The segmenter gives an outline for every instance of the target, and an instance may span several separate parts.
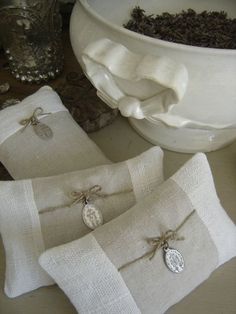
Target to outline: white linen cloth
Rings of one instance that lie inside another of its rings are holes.
[[[156,314],[163,313],[171,306],[179,301],[210,276],[212,272],[219,266],[236,255],[236,228],[222,207],[218,199],[209,165],[204,154],[197,154],[189,161],[175,174],[132,208],[113,220],[80,239],[51,249],[43,253],[39,260],[41,265],[67,295],[80,314],[87,313],[119,314],[134,313]],[[185,267],[182,273],[176,274],[172,273],[164,264],[162,248],[158,250],[152,260],[146,257],[140,258],[150,251],[150,245],[147,241],[148,238],[156,237],[170,229],[175,230],[194,209],[194,213],[178,232],[179,236],[186,238],[181,241],[169,241],[170,247],[179,250],[185,259]],[[123,303],[125,297],[125,308],[119,309]],[[103,264],[103,268],[98,270],[97,265]],[[122,276],[123,282],[119,281]]]
[[[10,297],[15,297],[42,286],[53,284],[52,280],[42,269],[38,263],[38,256],[46,249],[76,239],[92,231],[84,223],[82,217],[83,204],[81,202],[73,206],[69,206],[74,201],[70,198],[71,192],[87,190],[96,185],[100,185],[103,196],[94,198],[93,202],[101,211],[105,223],[121,214],[128,209],[163,182],[163,151],[158,147],[154,147],[134,158],[120,163],[101,166],[51,177],[14,181],[0,182],[0,226],[6,257],[5,293]]]
[[[55,175],[71,171],[83,169],[97,165],[111,163],[97,146],[74,120],[62,103],[57,93],[48,86],[44,86],[35,93],[26,98],[18,104],[13,106],[8,107],[0,111],[0,160],[14,179],[22,179]],[[39,121],[49,126],[53,132],[53,137],[47,140],[43,140],[36,135],[32,126],[26,127],[22,133],[24,127],[19,122],[29,118],[37,107],[41,107],[44,113],[51,113],[48,115],[38,117]]]

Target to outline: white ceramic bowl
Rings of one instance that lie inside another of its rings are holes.
[[[205,10],[225,10],[231,17],[236,18],[236,0],[210,0],[206,1],[192,0],[141,0],[137,1],[93,0],[77,0],[71,16],[70,32],[72,47],[77,58],[87,76],[98,90],[98,94],[110,107],[118,107],[123,115],[129,117],[132,125],[140,134],[153,143],[168,149],[183,152],[210,151],[215,150],[231,142],[236,139],[236,50],[204,48],[178,44],[152,38],[132,32],[121,26],[128,21],[131,10],[137,5],[145,9],[147,13],[161,13],[165,11],[172,13],[191,8],[199,12]]]

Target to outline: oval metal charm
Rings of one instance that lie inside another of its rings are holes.
[[[103,224],[103,218],[101,210],[94,205],[95,204],[87,203],[83,208],[82,213],[82,217],[84,222],[86,226],[93,230]]]
[[[45,124],[40,122],[34,125],[33,126],[34,130],[38,137],[39,136],[41,139],[46,140],[51,139],[53,137],[53,133],[51,128]]]
[[[175,273],[179,273],[183,271],[184,269],[184,261],[183,257],[179,251],[175,249],[167,248],[168,249],[164,249],[165,255],[164,257],[165,261],[166,264],[169,269],[170,270]]]

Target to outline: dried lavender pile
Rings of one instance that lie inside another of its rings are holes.
[[[211,12],[205,11],[198,13],[191,9],[176,14],[164,13],[160,15],[146,15],[144,10],[139,7],[135,7],[131,13],[131,18],[124,27],[135,32],[143,34],[152,37],[168,41],[189,45],[204,47],[219,48],[232,49],[236,49],[236,19],[231,19],[227,17],[227,13],[223,11],[219,12]]]

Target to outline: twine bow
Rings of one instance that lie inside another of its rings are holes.
[[[152,249],[143,255],[137,258],[136,259],[125,264],[118,269],[119,271],[136,262],[146,257],[149,257],[149,260],[153,259],[157,251],[161,248],[165,250],[169,248],[169,241],[175,241],[184,240],[185,238],[181,236],[178,235],[178,232],[182,227],[189,219],[195,212],[195,210],[193,210],[182,222],[174,231],[170,229],[160,235],[160,236],[152,238],[147,239],[148,244],[153,247],[152,248]]]
[[[93,186],[87,190],[81,191],[74,191],[71,193],[70,194],[71,197],[74,201],[68,205],[69,204],[63,205],[65,206],[52,207],[44,209],[39,212],[39,214],[42,214],[55,211],[61,209],[65,207],[71,207],[76,204],[81,202],[85,205],[90,201],[93,196],[101,197],[104,198],[125,193],[129,193],[133,191],[132,189],[128,189],[123,191],[116,192],[108,194],[105,194],[99,193],[102,189],[103,188],[99,185],[95,185]]]
[[[185,239],[184,237],[179,237],[177,232],[175,231],[177,230],[171,230],[171,229],[161,234],[161,236],[154,238],[147,239],[148,244],[150,244],[153,248],[151,251],[149,259],[150,260],[154,257],[156,253],[160,248],[167,249],[169,246],[168,241],[172,240],[173,241],[181,241]]]
[[[103,196],[99,193],[102,189],[103,188],[99,185],[95,185],[93,186],[87,190],[83,191],[73,191],[71,194],[71,196],[74,200],[70,206],[72,206],[78,203],[82,202],[83,204],[87,204],[93,195],[94,196]]]
[[[38,117],[41,116],[48,115],[52,113],[43,113],[43,109],[41,107],[37,107],[34,111],[32,115],[28,118],[24,119],[20,121],[20,124],[24,126],[22,130],[22,133],[26,128],[27,127],[31,125],[37,125],[39,122]]]

